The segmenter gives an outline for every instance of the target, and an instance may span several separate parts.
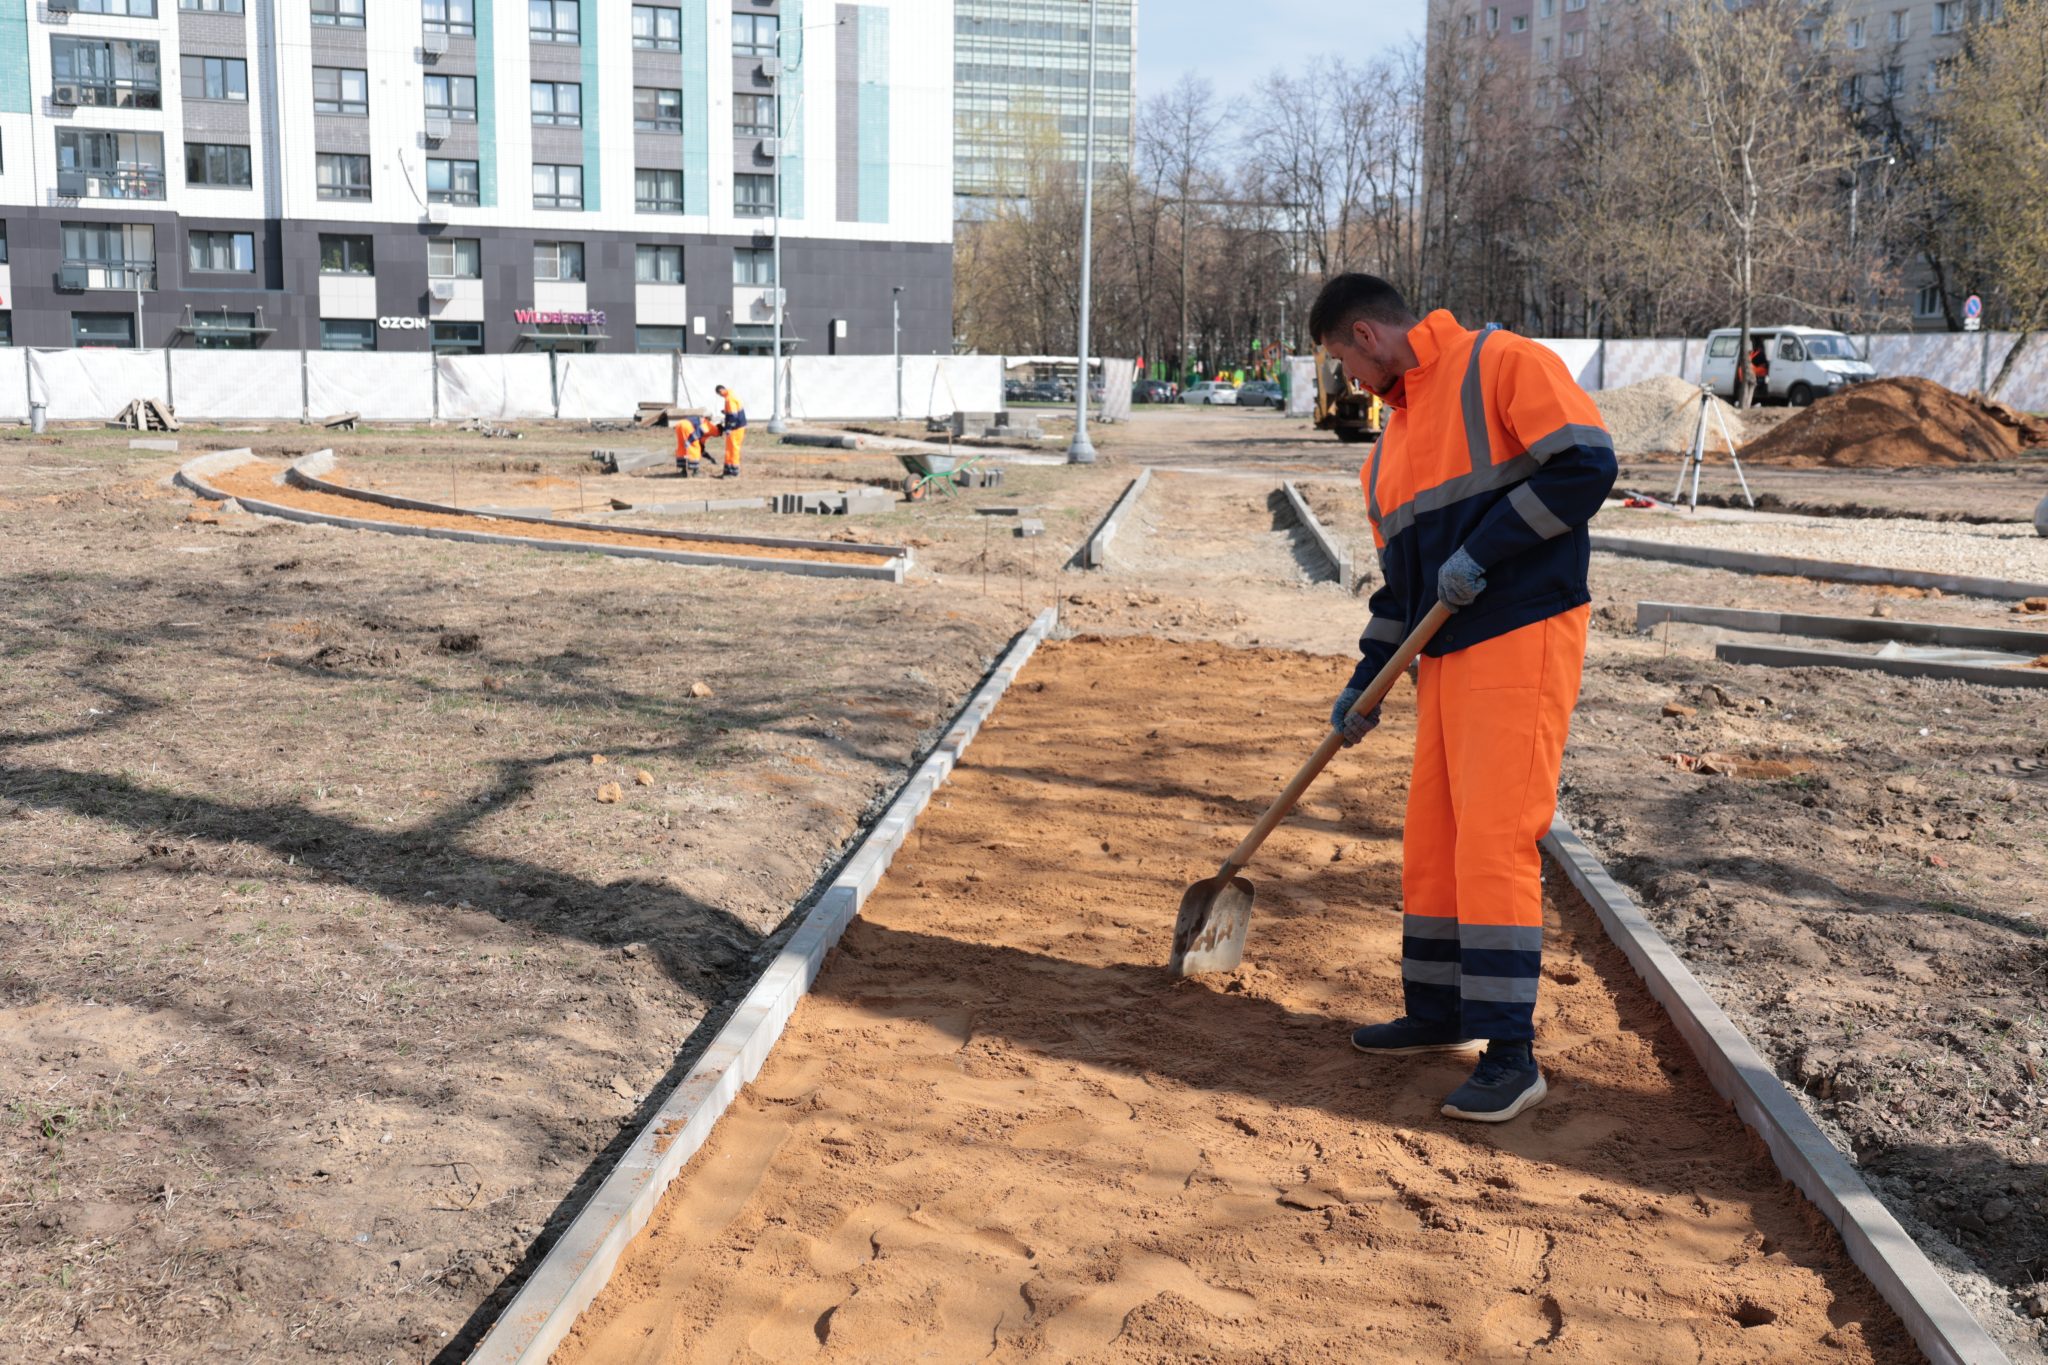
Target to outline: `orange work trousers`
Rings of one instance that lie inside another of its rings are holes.
[[[1457,1024],[1464,1037],[1508,1041],[1532,1039],[1542,948],[1541,856],[1537,845],[1553,819],[1563,753],[1581,679],[1591,607],[1583,606],[1437,658],[1419,659],[1417,736],[1404,835],[1402,968],[1406,1013],[1418,1019]]]
[[[724,466],[728,469],[738,470],[740,463],[746,428],[729,428],[724,431]]]

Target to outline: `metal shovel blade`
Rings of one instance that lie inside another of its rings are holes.
[[[1174,975],[1183,977],[1209,972],[1228,971],[1237,967],[1243,959],[1255,891],[1248,879],[1238,876],[1226,878],[1219,875],[1190,885],[1182,897],[1177,918],[1169,967]]]

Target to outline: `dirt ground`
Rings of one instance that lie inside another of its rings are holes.
[[[10,944],[0,973],[0,1360],[133,1357],[143,1329],[163,1359],[214,1359],[209,1342],[261,1358],[455,1359],[751,977],[764,944],[1017,627],[1055,601],[1068,631],[1294,649],[1326,658],[1331,694],[1347,675],[1365,605],[1310,569],[1272,494],[1293,477],[1365,569],[1373,563],[1355,478],[1361,454],[1276,413],[1140,408],[1131,424],[1095,433],[1104,462],[1090,469],[1006,463],[1005,485],[856,518],[616,513],[621,524],[850,538],[913,546],[917,565],[900,588],[374,537],[207,512],[160,485],[180,458],[127,450],[125,433],[0,434],[9,635],[0,670],[11,721],[0,739],[0,917]],[[2028,695],[1825,671],[1769,671],[1716,664],[1704,632],[1633,633],[1636,601],[1650,599],[2044,629],[1990,600],[1742,575],[1595,555],[1596,628],[1564,796],[1568,812],[2020,1362],[2048,1362],[2034,1296],[2048,1313],[2048,1085],[2043,1085],[2048,733]],[[445,430],[187,431],[182,455],[246,445],[274,460],[333,445],[352,478],[461,504],[583,506],[901,482],[893,456],[785,448],[756,434],[741,481],[591,475],[594,446],[670,447],[670,436],[529,425],[516,443]],[[1924,474],[1751,470],[1760,494],[1815,508],[2022,519],[2048,485],[2048,466]],[[1706,750],[1796,756],[1816,767],[1774,783],[1681,773],[1665,756]],[[1064,566],[1141,464],[1154,484],[1099,573]],[[1253,684],[1226,698],[1239,725],[1279,716]],[[979,509],[1014,508],[1046,525],[1029,540]]]
[[[558,1361],[617,1363],[793,1360],[1492,1360],[1913,1360],[1897,1321],[1706,1083],[1678,1037],[1581,903],[1554,900],[1540,1021],[1554,1093],[1526,1122],[1496,1129],[1444,1120],[1435,1107],[1470,1061],[1364,1059],[1347,1046],[1352,1022],[1398,1011],[1398,871],[1403,749],[1413,726],[1405,690],[1380,740],[1344,762],[1262,854],[1249,966],[1222,977],[1177,982],[1162,971],[1177,887],[1210,873],[1316,729],[1307,722],[1326,687],[1324,661],[1275,651],[1084,639],[1045,647],[1026,670],[845,939],[761,1075],[679,1182]]]

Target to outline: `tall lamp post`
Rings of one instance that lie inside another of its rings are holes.
[[[1097,55],[1097,10],[1099,0],[1090,0],[1089,13],[1087,99],[1084,148],[1084,198],[1082,226],[1076,428],[1075,435],[1067,453],[1069,464],[1093,464],[1098,457],[1088,435],[1090,320],[1092,247],[1092,211]]]
[[[783,200],[783,174],[785,133],[782,94],[787,66],[783,45],[788,36],[838,27],[845,21],[831,23],[794,29],[777,28],[775,40],[776,65],[773,92],[775,135],[772,205],[772,304],[771,413],[767,430],[774,435],[784,434],[787,429],[782,410],[783,374],[783,349],[782,326],[786,295],[782,282],[781,204]]]
[[[904,413],[902,356],[900,342],[900,299],[904,289],[901,285],[892,287],[892,354],[896,393],[895,415],[898,422],[902,421]]]

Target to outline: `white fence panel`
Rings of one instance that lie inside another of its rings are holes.
[[[552,383],[547,354],[441,356],[436,359],[440,385],[440,417],[445,420],[489,419],[493,420],[544,419],[554,416]]]
[[[315,351],[305,354],[308,413],[314,421],[353,411],[366,420],[424,422],[432,418],[434,397],[434,359],[429,353],[368,353]]]
[[[1313,415],[1316,398],[1315,361],[1313,356],[1288,357],[1288,403],[1286,414],[1294,418]]]
[[[766,424],[772,410],[771,361],[768,357],[722,356],[683,356],[680,362],[680,406],[718,411],[722,402],[714,390],[724,384],[738,397],[751,423]]]
[[[1003,357],[991,356],[954,356],[908,355],[904,356],[904,396],[906,417],[917,418],[948,415],[956,411],[993,412],[1002,409]]]
[[[23,348],[0,348],[0,420],[26,421],[29,416],[27,353]]]
[[[140,397],[169,402],[165,352],[101,349],[45,350],[31,349],[28,362],[32,389],[38,398],[47,398],[47,416],[52,420],[110,420],[130,402]]]
[[[639,401],[670,403],[675,389],[675,356],[671,353],[654,354],[582,355],[562,354],[557,357],[556,379],[560,397],[559,416],[565,420],[628,419],[635,414]]]
[[[1871,362],[1879,377],[1909,375],[1929,378],[1961,393],[1978,388],[1985,342],[1979,335],[1954,333],[1950,334],[1916,334],[1876,336],[1871,339]],[[1994,373],[1999,356],[1995,352],[1992,359]]]
[[[301,353],[297,351],[176,349],[171,351],[171,389],[180,418],[191,420],[301,419],[304,410]]]
[[[2000,401],[2028,411],[2048,411],[2048,336],[2035,335],[2029,341],[1997,396]],[[2002,362],[2004,347],[1994,352],[1992,371],[1993,375]]]
[[[1559,355],[1564,361],[1569,371],[1582,386],[1593,389],[1598,383],[1598,355],[1600,344],[1597,339],[1550,339],[1538,338],[1539,342]]]
[[[1646,339],[1642,340],[1611,340],[1605,343],[1604,358],[1595,364],[1595,377],[1603,388],[1613,389],[1660,376],[1684,374],[1687,362],[1703,354],[1704,343],[1689,346],[1677,339]]]
[[[848,418],[893,418],[896,411],[896,375],[894,358],[887,355],[802,357],[791,360],[790,416],[800,421]],[[911,395],[906,371],[905,398],[906,416],[912,416]],[[749,409],[750,418],[758,416],[755,410]]]
[[[1132,389],[1135,382],[1136,364],[1132,359],[1106,359],[1102,360],[1103,398],[1097,413],[1097,420],[1107,423],[1131,420]]]

